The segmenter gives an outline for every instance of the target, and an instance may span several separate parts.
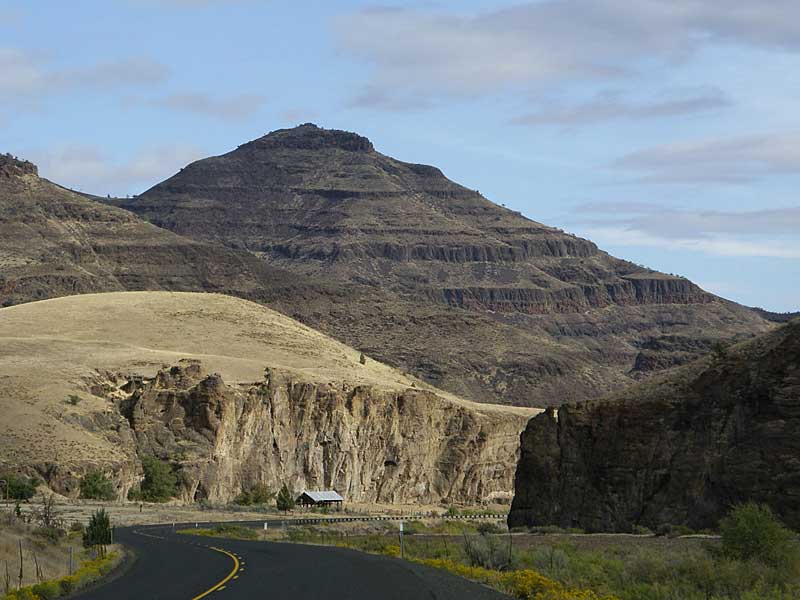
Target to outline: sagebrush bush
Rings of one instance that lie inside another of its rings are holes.
[[[750,502],[735,506],[727,517],[721,521],[720,526],[723,554],[729,558],[746,561],[754,559],[772,566],[782,565],[796,557],[793,545],[793,534],[777,519],[768,506]]]
[[[116,493],[112,482],[106,478],[102,472],[98,471],[93,471],[85,475],[80,482],[80,497],[84,499],[90,499],[110,501],[115,499]]]
[[[508,545],[502,537],[492,535],[483,534],[476,536],[470,536],[464,535],[463,549],[468,561],[471,566],[500,570],[510,567],[511,558]]]

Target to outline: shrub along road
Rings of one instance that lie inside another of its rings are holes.
[[[80,600],[121,600],[146,598],[152,600],[198,600],[202,598],[290,600],[309,598],[316,600],[371,600],[375,598],[403,600],[435,599],[440,600],[500,600],[508,597],[493,590],[442,571],[394,558],[367,554],[347,549],[284,543],[233,540],[176,534],[171,526],[139,526],[116,530],[118,540],[137,554],[136,562],[121,576],[100,587],[79,596]]]

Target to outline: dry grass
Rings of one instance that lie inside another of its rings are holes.
[[[77,570],[84,558],[80,534],[73,534],[69,537],[65,537],[56,543],[35,533],[35,526],[22,523],[16,520],[9,521],[6,513],[0,513],[0,591],[5,591],[3,587],[5,577],[6,563],[14,588],[19,584],[20,562],[19,545],[22,541],[23,586],[35,584],[39,582],[36,576],[36,564],[37,560],[43,575],[43,580],[57,579],[69,574],[69,546],[74,547],[74,565]]]

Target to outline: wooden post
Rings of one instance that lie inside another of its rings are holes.
[[[18,589],[22,589],[23,575],[23,560],[22,545],[22,541],[20,538],[19,543],[19,553],[20,565],[19,580],[19,584]]]
[[[35,551],[32,553],[35,566],[35,570],[36,574],[37,582],[40,583],[42,582],[42,574],[40,568]]]

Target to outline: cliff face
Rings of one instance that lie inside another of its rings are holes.
[[[155,455],[169,462],[179,475],[181,499],[223,502],[260,483],[275,491],[284,483],[299,488],[335,488],[351,501],[416,503],[510,501],[520,433],[534,410],[475,403],[458,398],[367,357],[362,363],[361,353],[259,304],[216,294],[152,292],[127,292],[72,296],[0,309],[0,470],[38,472],[55,491],[77,497],[80,479],[87,472],[100,469],[115,481],[120,499],[141,480],[141,456]]]
[[[750,500],[766,503],[791,527],[800,528],[800,319],[780,329],[633,388],[607,401],[584,403],[546,412],[532,419],[521,437],[521,456],[515,479],[515,495],[508,521],[511,526],[551,524],[597,531],[630,531],[635,524],[654,528],[660,523],[685,524],[696,529],[714,526],[732,504]]]
[[[155,454],[180,466],[184,500],[229,501],[241,491],[258,483],[276,491],[284,482],[296,489],[335,489],[350,501],[396,503],[476,502],[510,499],[518,434],[525,417],[476,412],[440,398],[430,392],[412,389],[401,392],[387,392],[368,387],[299,382],[276,372],[267,372],[265,381],[250,385],[230,386],[219,376],[205,374],[199,363],[187,362],[160,372],[155,378],[126,384],[131,395],[119,404],[129,424],[139,453]]]
[[[300,294],[296,276],[273,268],[249,254],[237,252],[201,241],[188,239],[154,226],[123,210],[92,201],[38,177],[36,167],[31,163],[0,155],[0,306],[73,294],[127,290],[194,290],[228,293],[262,301],[270,300],[275,288],[291,288]],[[284,291],[287,296],[294,292]]]
[[[138,197],[118,202],[125,208],[159,226],[185,236],[247,250],[272,266],[297,274],[320,291],[299,302],[277,291],[268,302],[299,320],[448,391],[479,401],[538,406],[600,396],[657,370],[699,357],[714,341],[764,332],[771,324],[749,310],[711,295],[686,279],[653,271],[613,257],[588,241],[534,221],[485,199],[481,194],[450,181],[435,167],[403,162],[377,152],[369,140],[357,134],[305,125],[268,134],[223,155],[197,161]],[[673,352],[660,338],[680,335],[698,342],[692,351]]]

